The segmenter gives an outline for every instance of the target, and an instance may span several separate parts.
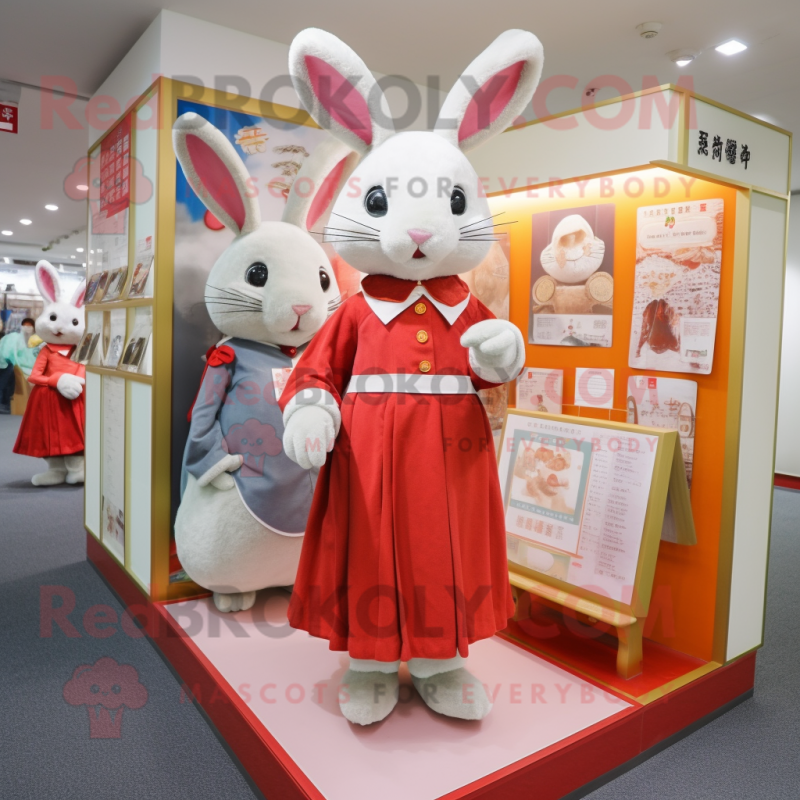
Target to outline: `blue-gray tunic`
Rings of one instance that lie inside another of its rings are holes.
[[[235,352],[234,362],[207,368],[192,413],[189,436],[184,453],[182,491],[186,486],[186,472],[198,479],[229,453],[243,455],[243,466],[232,474],[241,498],[252,515],[265,525],[281,533],[296,535],[304,533],[316,481],[316,472],[302,469],[285,455],[282,444],[284,429],[282,415],[276,399],[273,369],[292,368],[292,359],[278,348],[234,337],[223,344]]]

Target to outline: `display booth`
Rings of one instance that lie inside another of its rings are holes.
[[[498,798],[533,792],[539,799],[581,795],[752,695],[756,652],[762,643],[770,526],[789,186],[791,134],[677,87],[666,86],[514,127],[470,156],[487,192],[501,251],[494,277],[508,275],[508,315],[528,341],[526,369],[507,399],[487,400],[497,427],[500,478],[507,507],[509,579],[516,595],[517,613],[500,635],[470,647],[471,662],[496,702],[491,716],[476,725],[431,714],[402,678],[400,706],[385,723],[358,730],[343,719],[336,701],[347,658],[286,623],[287,594],[277,590],[261,592],[252,610],[225,616],[183,572],[171,546],[188,412],[214,332],[202,303],[205,276],[230,236],[206,214],[179,171],[171,145],[171,123],[186,109],[205,115],[237,144],[259,186],[263,217],[275,219],[300,162],[325,136],[303,112],[159,78],[90,151],[90,280],[98,287],[87,307],[86,525],[88,556],[179,674],[187,696],[206,714],[254,784],[269,798]],[[346,294],[359,286],[345,264],[334,264]],[[536,484],[542,463],[553,478]],[[681,316],[680,339],[670,322]],[[489,291],[473,277],[475,293]]]

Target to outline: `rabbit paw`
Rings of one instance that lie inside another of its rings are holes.
[[[63,373],[58,379],[56,386],[57,391],[68,400],[73,400],[80,396],[83,390],[83,386],[85,383],[85,379],[70,373]]]
[[[481,682],[466,669],[463,667],[427,677],[415,677],[412,673],[412,682],[425,703],[434,711],[449,717],[470,720],[480,720],[487,716],[492,708],[492,704]]]
[[[318,406],[309,405],[296,410],[286,423],[283,442],[286,455],[303,469],[323,466],[328,452],[332,450],[336,435],[333,419],[328,411]]]
[[[477,323],[469,328],[462,336],[460,341],[462,346],[469,348],[470,364],[478,377],[493,383],[504,383],[515,378],[524,364],[525,348],[521,333],[515,325],[505,320],[489,319]]]
[[[198,480],[198,485],[202,487],[212,485],[219,490],[228,490],[234,487],[234,480],[228,473],[232,472],[240,468],[243,462],[243,456],[236,454],[228,454],[222,458],[205,472]]]
[[[387,717],[397,704],[399,696],[399,680],[398,673],[368,672],[361,672],[348,669],[342,679],[342,685],[339,695],[339,702],[342,713],[349,722],[365,726],[378,722]]]
[[[223,613],[248,610],[255,604],[256,595],[255,591],[240,593],[228,593],[213,592],[213,600],[216,607],[219,611]]]
[[[44,472],[36,474],[32,477],[31,482],[34,486],[47,486],[58,485],[64,483],[67,477],[67,469],[63,457],[51,457],[46,459],[49,468]]]

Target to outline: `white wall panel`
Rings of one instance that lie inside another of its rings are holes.
[[[781,336],[780,307],[783,276],[787,204],[784,200],[753,191],[751,205],[750,260],[748,284],[739,460],[727,658],[732,659],[762,644],[773,475],[773,467],[779,363],[778,355]]]

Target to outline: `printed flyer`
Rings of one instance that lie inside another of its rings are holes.
[[[563,398],[563,370],[534,369],[526,367],[516,382],[516,408],[522,410],[530,410],[558,414],[562,414]]]
[[[637,375],[629,377],[627,405],[629,423],[678,431],[688,483],[691,488],[696,420],[697,386],[696,381]]]
[[[532,216],[531,299],[529,322],[529,343],[547,345],[612,347],[614,237],[615,205],[606,204],[536,213]]]
[[[721,198],[639,208],[637,214],[637,247],[633,314],[628,365],[638,369],[708,374],[712,371],[719,299],[724,203]]]
[[[631,603],[658,441],[652,436],[570,421],[563,421],[510,411],[499,458],[499,471],[505,506],[509,561],[624,603]]]

